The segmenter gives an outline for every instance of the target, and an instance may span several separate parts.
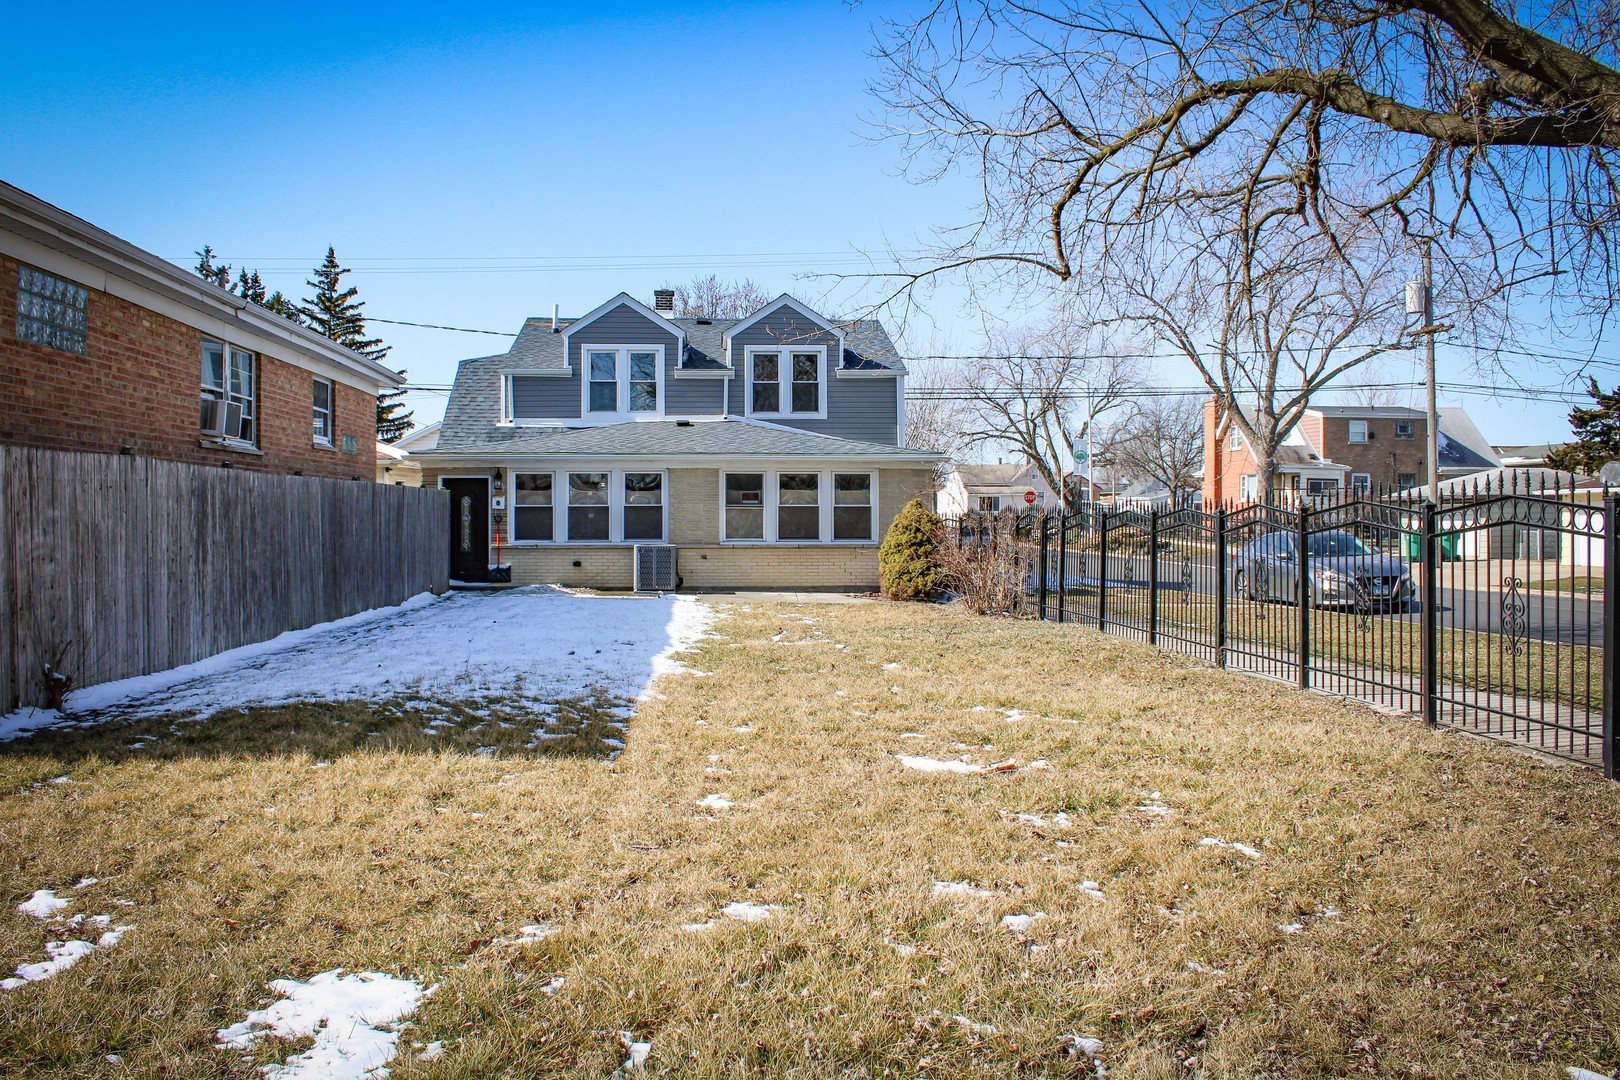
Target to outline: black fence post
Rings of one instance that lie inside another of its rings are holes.
[[[1150,508],[1149,561],[1149,576],[1148,580],[1149,598],[1149,618],[1148,639],[1150,645],[1157,645],[1159,608],[1159,575],[1158,571],[1159,553],[1159,509],[1155,506]]]
[[[1423,576],[1420,624],[1421,648],[1420,675],[1424,720],[1431,727],[1438,726],[1439,707],[1438,662],[1439,546],[1437,536],[1437,508],[1433,502],[1425,500],[1422,506],[1421,520],[1422,534],[1420,550]]]
[[[1297,684],[1300,689],[1308,689],[1310,685],[1309,667],[1310,659],[1310,610],[1311,588],[1309,558],[1308,505],[1302,497],[1298,503],[1298,515],[1296,537],[1296,576],[1297,582],[1296,595],[1298,643],[1296,652],[1297,672]]]
[[[1097,507],[1094,514],[1094,519],[1098,524],[1099,543],[1098,548],[1099,555],[1097,629],[1101,631],[1105,631],[1107,592],[1108,530],[1108,513],[1106,508]]]
[[[1039,560],[1038,607],[1040,620],[1045,621],[1047,617],[1048,583],[1048,576],[1050,572],[1049,556],[1050,552],[1049,539],[1049,518],[1043,513],[1039,520]]]
[[[1069,516],[1067,506],[1060,512],[1059,522],[1058,591],[1056,609],[1056,621],[1061,624],[1065,621],[1067,585],[1067,546],[1069,526]]]
[[[1215,544],[1215,654],[1217,666],[1224,668],[1227,664],[1228,581],[1227,576],[1227,528],[1226,511],[1224,507],[1218,507],[1215,513],[1214,540]]]
[[[1615,655],[1620,646],[1620,561],[1620,524],[1616,520],[1620,507],[1620,496],[1610,494],[1605,496],[1604,591],[1604,611],[1602,675],[1602,763],[1605,777],[1611,780],[1620,779],[1620,747],[1617,742],[1620,726],[1620,660]]]

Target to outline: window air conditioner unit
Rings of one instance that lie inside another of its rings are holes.
[[[225,402],[225,414],[224,433],[225,437],[236,439],[241,437],[243,410],[241,404],[237,402]]]
[[[201,428],[203,435],[224,436],[226,428],[226,400],[204,394],[201,398]]]
[[[669,545],[635,544],[633,549],[634,565],[634,591],[639,592],[673,592],[677,586],[677,548]]]

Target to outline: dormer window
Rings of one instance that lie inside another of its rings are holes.
[[[756,416],[781,416],[824,417],[826,354],[825,346],[795,348],[753,347],[746,350],[746,361],[749,378],[749,414]]]
[[[615,346],[587,346],[583,351],[586,376],[585,409],[589,415],[658,414],[660,407],[663,359],[663,349],[659,347]]]

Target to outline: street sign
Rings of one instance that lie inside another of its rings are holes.
[[[1032,505],[1036,502],[1038,497],[1037,494],[1034,490],[1027,490],[1024,495],[1024,500],[1027,505]]]

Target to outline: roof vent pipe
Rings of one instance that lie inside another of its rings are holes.
[[[558,333],[558,325],[560,306],[559,304],[554,304],[553,313],[551,321],[551,333]]]

